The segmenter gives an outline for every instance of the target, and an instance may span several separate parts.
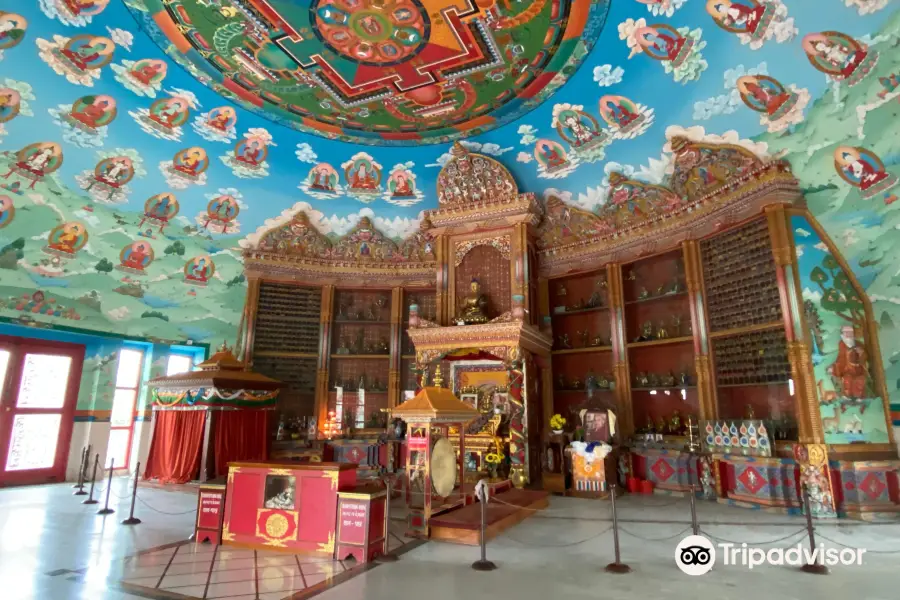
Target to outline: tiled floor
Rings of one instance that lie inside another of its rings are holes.
[[[622,559],[635,570],[630,575],[610,575],[602,569],[613,557],[609,502],[552,497],[549,509],[507,531],[488,545],[488,556],[500,569],[489,573],[474,572],[469,566],[478,556],[478,548],[435,543],[405,546],[400,562],[375,567],[267,553],[183,544],[192,529],[194,494],[146,488],[136,514],[145,522],[132,529],[119,524],[128,509],[126,481],[115,481],[113,501],[114,515],[97,516],[97,506],[84,506],[65,485],[0,490],[0,600],[108,600],[220,598],[231,600],[306,600],[393,600],[423,596],[428,600],[494,600],[512,597],[522,600],[595,600],[600,597],[617,598],[751,600],[768,597],[784,600],[828,600],[845,598],[848,592],[860,600],[897,600],[900,583],[900,524],[819,523],[820,541],[832,548],[839,544],[870,549],[861,567],[835,567],[828,577],[810,576],[790,567],[759,567],[755,569],[719,565],[703,578],[683,575],[674,565],[674,550],[691,516],[687,498],[624,497],[620,501]],[[791,546],[803,539],[803,519],[703,503],[697,505],[701,528],[715,537],[768,549]]]
[[[148,598],[161,597],[159,591],[176,593],[183,597],[207,599],[224,598],[231,600],[277,600],[308,597],[341,579],[346,579],[363,569],[353,561],[336,561],[331,558],[229,548],[231,547],[186,543],[143,552],[128,558],[119,586],[125,591]],[[396,551],[412,541],[402,537],[403,523],[393,522],[390,543],[391,551]]]

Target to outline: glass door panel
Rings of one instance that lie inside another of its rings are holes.
[[[48,409],[61,409],[65,402],[65,395],[71,363],[71,357],[42,354],[27,354],[24,361],[16,405],[19,408]]]
[[[80,374],[83,363],[84,347],[79,345],[0,336],[0,485],[41,483],[65,480],[66,452],[69,446]]]
[[[52,468],[55,460],[61,420],[61,414],[20,414],[15,416],[13,423],[6,464],[6,471],[16,471]]]

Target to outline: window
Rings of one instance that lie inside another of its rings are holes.
[[[166,376],[169,376],[186,372],[191,371],[193,366],[193,361],[191,357],[187,355],[177,354],[171,354],[168,359],[166,371]]]
[[[128,467],[134,426],[136,402],[140,386],[144,354],[142,351],[133,349],[120,349],[110,423],[111,426],[108,443],[106,465],[107,469],[112,465],[116,469],[124,469]]]

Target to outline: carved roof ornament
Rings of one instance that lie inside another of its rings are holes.
[[[437,184],[438,201],[441,206],[464,203],[495,202],[510,202],[517,198],[519,190],[509,170],[497,161],[484,155],[470,152],[457,141],[450,150],[451,158],[439,173]]]
[[[676,194],[691,201],[699,200],[717,192],[730,182],[736,182],[740,179],[745,179],[762,165],[763,161],[749,150],[738,145],[726,144],[717,145],[695,142],[683,136],[674,136],[670,143],[674,155],[674,171],[669,180],[669,185]]]
[[[315,257],[326,256],[332,247],[329,240],[311,225],[308,215],[303,211],[298,211],[292,218],[290,222],[272,229],[262,237],[257,247],[259,251],[271,252],[287,256],[306,256]]]
[[[694,239],[710,233],[730,222],[758,215],[765,206],[772,204],[802,204],[803,198],[798,183],[786,161],[760,158],[746,148],[738,145],[695,142],[683,136],[674,136],[670,141],[673,156],[673,172],[664,185],[656,185],[630,179],[617,172],[610,173],[607,201],[593,213],[576,208],[555,197],[547,198],[546,217],[539,227],[540,272],[545,276],[554,276],[579,267],[586,261],[623,261],[646,253],[661,245],[672,245],[684,239]]]
[[[335,258],[358,261],[383,260],[395,260],[399,257],[397,245],[375,228],[371,220],[367,217],[363,216],[358,222],[356,226],[335,245],[333,252]]]
[[[435,228],[441,229],[458,227],[470,229],[486,226],[494,227],[525,221],[537,225],[541,215],[541,206],[532,194],[521,193],[510,171],[494,158],[468,150],[457,141],[450,150],[451,157],[441,170],[437,180],[438,208],[427,212]]]
[[[609,176],[610,185],[606,204],[598,212],[602,223],[597,227],[601,232],[614,233],[620,236],[633,229],[675,216],[686,204],[680,196],[666,187],[649,184],[626,178],[622,173],[612,172]]]

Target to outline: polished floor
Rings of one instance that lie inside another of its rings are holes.
[[[398,563],[368,567],[339,562],[183,543],[191,532],[195,497],[191,492],[144,489],[135,513],[145,522],[129,529],[118,522],[127,515],[127,480],[114,481],[112,501],[116,514],[98,517],[97,506],[84,506],[67,485],[0,489],[0,600],[116,600],[142,598],[226,598],[230,600],[306,600],[390,600],[419,597],[429,600],[492,600],[503,598],[570,600],[623,597],[660,599],[713,598],[720,600],[757,600],[762,596],[802,600],[828,600],[851,596],[864,600],[896,600],[900,581],[900,524],[819,523],[819,540],[828,546],[866,548],[862,566],[835,566],[829,576],[808,575],[788,566],[746,567],[718,566],[709,574],[695,578],[680,573],[674,562],[675,545],[689,532],[690,508],[687,499],[657,496],[620,499],[622,561],[632,566],[632,574],[608,575],[602,567],[614,559],[608,502],[552,497],[550,507],[490,542],[487,556],[499,566],[494,572],[475,572],[469,567],[478,556],[478,548],[434,543],[406,545]],[[803,519],[701,503],[697,510],[702,531],[716,541],[745,543],[765,549],[791,546],[804,539]],[[394,545],[405,541],[395,536]]]

